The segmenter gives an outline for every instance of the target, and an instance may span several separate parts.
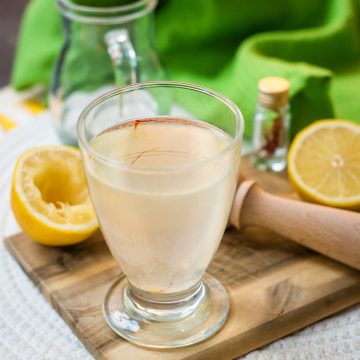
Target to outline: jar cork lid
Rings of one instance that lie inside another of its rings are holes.
[[[265,107],[274,109],[279,108],[285,106],[288,102],[288,95],[290,87],[289,81],[281,77],[266,77],[262,79],[258,82],[259,95],[258,100],[261,105]]]

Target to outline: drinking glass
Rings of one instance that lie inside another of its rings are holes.
[[[243,118],[237,106],[224,96],[213,91],[196,85],[171,82],[153,82],[129,85],[103,95],[86,107],[78,121],[77,132],[90,194],[102,232],[109,248],[121,268],[123,274],[111,287],[106,295],[103,308],[106,321],[115,332],[124,338],[143,346],[162,348],[186,346],[204,340],[218,331],[226,320],[229,309],[229,300],[226,291],[219,281],[205,272],[218,247],[226,227],[236,187],[240,160],[240,149],[243,132]]]

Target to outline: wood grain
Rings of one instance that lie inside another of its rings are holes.
[[[354,268],[360,271],[360,213],[305,202],[274,195],[262,190],[254,180],[248,180],[240,183],[236,193],[230,217],[230,223],[240,230],[247,226],[259,226],[275,232],[313,250]]]
[[[293,332],[305,326],[359,302],[360,298],[360,273],[346,266],[321,256],[269,231],[254,227],[248,227],[241,233],[231,229],[226,232],[218,251],[208,270],[226,286],[231,300],[231,309],[229,318],[224,327],[219,333],[207,341],[187,348],[172,350],[150,350],[141,348],[121,339],[106,324],[102,314],[102,302],[107,289],[121,272],[111,255],[100,233],[96,234],[87,241],[72,247],[62,248],[51,248],[39,245],[31,241],[23,234],[16,235],[6,240],[7,247],[25,271],[85,345],[97,358],[114,360],[121,359],[232,359]],[[270,174],[259,174],[246,163],[241,167],[247,176],[258,179],[263,188],[279,195],[295,198],[285,178]]]

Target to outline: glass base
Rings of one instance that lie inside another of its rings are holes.
[[[153,295],[149,298],[149,293],[145,293],[129,284],[125,277],[120,278],[111,286],[106,295],[103,308],[106,321],[113,330],[122,337],[140,346],[158,348],[171,348],[188,346],[205,340],[219,331],[226,321],[229,310],[229,300],[227,292],[220,282],[207,273],[201,282],[185,293],[177,294],[171,294]]]

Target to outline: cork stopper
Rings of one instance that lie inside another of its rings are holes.
[[[288,103],[288,94],[290,87],[289,81],[281,77],[265,77],[259,81],[258,87],[259,91],[258,102],[263,106],[267,108],[276,109],[280,108],[284,106]]]

